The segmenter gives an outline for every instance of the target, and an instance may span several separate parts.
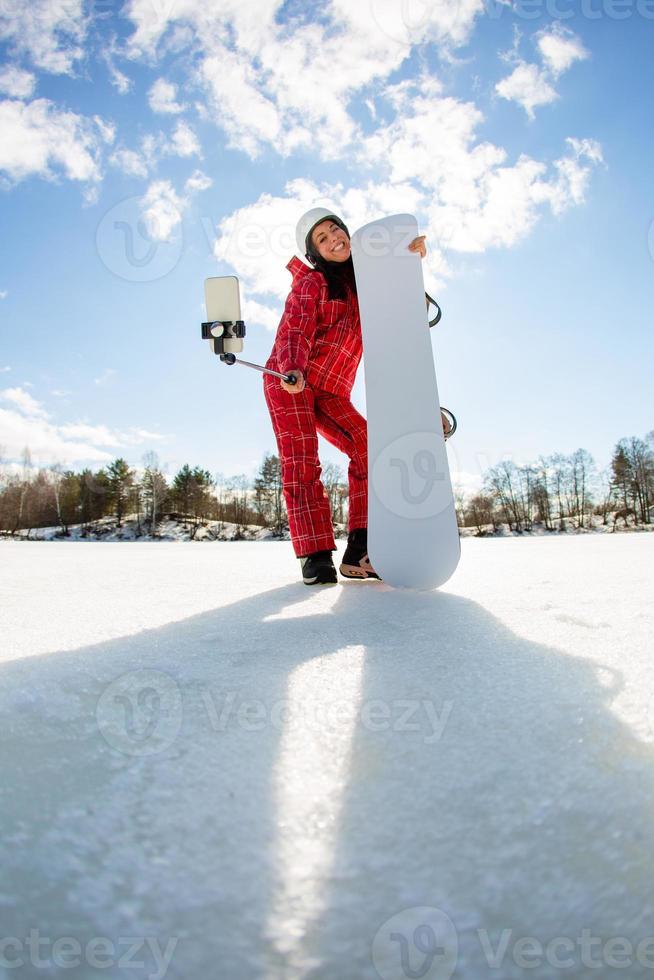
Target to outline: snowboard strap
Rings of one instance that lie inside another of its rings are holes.
[[[442,311],[439,305],[429,294],[425,292],[425,296],[427,301],[427,310],[431,304],[434,306],[437,312],[433,319],[429,320],[428,324],[429,328],[431,328],[438,324],[440,320],[442,315]]]

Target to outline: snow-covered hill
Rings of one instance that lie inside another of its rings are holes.
[[[460,568],[447,587],[432,593],[403,592],[373,581],[310,590],[301,584],[289,543],[240,542],[204,548],[182,543],[0,545],[2,750],[0,881],[1,938],[0,978],[103,978],[386,980],[417,976],[440,980],[650,977],[654,963],[654,779],[653,536],[629,534],[464,541]]]

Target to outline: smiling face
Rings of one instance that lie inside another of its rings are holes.
[[[346,232],[330,219],[326,219],[314,228],[311,238],[313,247],[324,260],[332,262],[345,262],[350,256],[350,243]]]

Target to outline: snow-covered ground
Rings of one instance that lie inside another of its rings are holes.
[[[149,544],[0,543],[2,776],[1,785],[0,978],[174,978],[178,980],[339,980],[551,977],[654,977],[654,779],[653,536],[631,534],[464,541],[461,566],[447,587],[432,593],[402,592],[372,581],[311,590],[300,583],[289,543]]]

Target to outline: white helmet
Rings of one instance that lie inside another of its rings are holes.
[[[305,213],[299,220],[296,227],[296,240],[299,252],[302,256],[306,256],[309,251],[309,237],[314,228],[323,221],[329,218],[334,219],[339,226],[345,228],[341,219],[331,211],[323,207],[314,207]]]

